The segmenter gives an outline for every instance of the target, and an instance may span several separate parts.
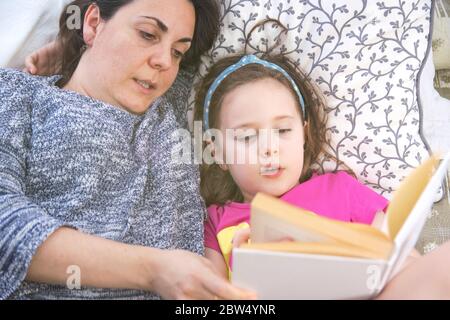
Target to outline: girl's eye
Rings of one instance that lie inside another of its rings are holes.
[[[256,135],[249,135],[247,136],[237,137],[237,140],[241,142],[249,143],[253,141],[254,139],[255,141]]]
[[[293,130],[289,128],[287,129],[280,129],[278,130],[280,134],[284,134],[292,131]]]
[[[140,31],[140,33],[141,37],[145,39],[146,40],[154,40],[156,37],[152,34],[148,33],[144,31]]]

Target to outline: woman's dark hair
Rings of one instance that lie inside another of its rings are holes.
[[[77,6],[80,10],[82,23],[88,9],[91,4],[97,4],[102,19],[107,20],[111,19],[118,10],[134,1],[135,0],[75,0],[66,6],[60,18],[59,26],[61,27],[58,36],[59,45],[62,47],[62,52],[61,69],[59,73],[63,76],[59,83],[60,87],[64,85],[69,81],[78,65],[82,55],[85,44],[83,38],[83,24],[80,29],[70,29],[68,22],[71,17],[70,6]],[[219,32],[219,26],[220,12],[218,4],[216,0],[185,0],[192,3],[195,9],[196,18],[194,35],[191,47],[184,57],[181,63],[181,68],[190,67],[197,67],[200,61],[201,55],[211,48]]]

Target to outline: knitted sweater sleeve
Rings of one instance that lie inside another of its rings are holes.
[[[16,71],[0,69],[0,299],[5,299],[18,288],[25,278],[33,256],[39,247],[49,235],[64,224],[50,216],[27,196],[26,180],[27,174],[27,156],[30,150],[31,126],[31,102],[33,83],[33,79]]]

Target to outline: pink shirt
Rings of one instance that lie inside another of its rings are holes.
[[[341,171],[336,173],[329,173],[321,175],[314,174],[311,179],[295,187],[279,198],[287,202],[317,214],[337,220],[367,224],[371,224],[376,212],[385,210],[388,204],[387,200],[345,172]],[[208,209],[208,218],[205,223],[205,247],[213,249],[223,254],[228,266],[229,262],[230,244],[234,232],[248,226],[250,218],[250,204],[232,202],[222,207],[211,205]]]

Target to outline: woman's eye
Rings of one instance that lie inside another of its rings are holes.
[[[173,52],[174,57],[178,59],[182,59],[184,57],[184,53],[174,49]]]
[[[145,39],[146,40],[154,40],[155,38],[156,37],[152,34],[142,31],[140,31],[140,33],[141,37]]]

